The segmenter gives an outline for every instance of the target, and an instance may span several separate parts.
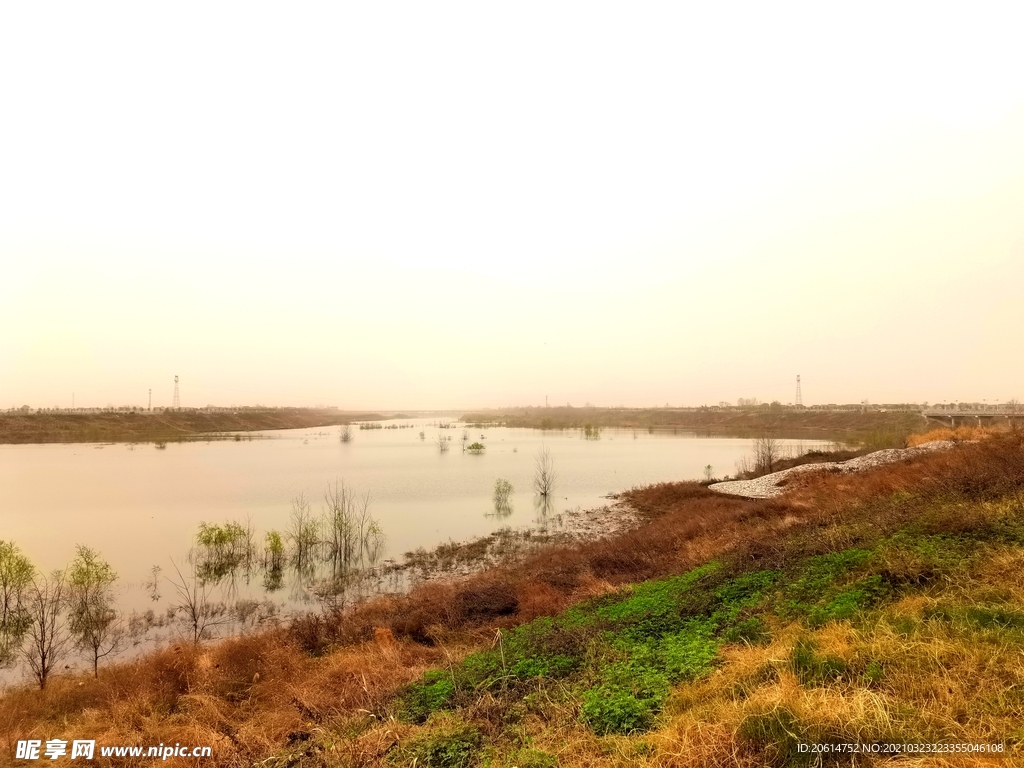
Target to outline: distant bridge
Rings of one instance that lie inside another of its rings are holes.
[[[920,412],[927,419],[932,419],[955,426],[968,424],[972,422],[980,424],[984,421],[990,422],[1018,420],[1024,420],[1024,409],[997,408],[993,409],[952,410],[944,409],[925,409]]]

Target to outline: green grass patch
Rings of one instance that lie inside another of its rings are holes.
[[[1003,606],[981,606],[939,605],[925,611],[925,619],[944,621],[967,626],[973,629],[1020,632],[1024,630],[1024,611],[1016,610]]]
[[[556,756],[542,750],[531,748],[524,748],[517,751],[512,757],[510,764],[522,768],[557,768],[558,762]]]
[[[420,681],[409,686],[400,701],[399,714],[405,720],[418,723],[425,721],[430,714],[442,708],[449,700],[455,691],[455,684],[446,670],[432,670],[425,673]]]
[[[711,670],[723,642],[760,642],[768,635],[761,618],[747,614],[766,601],[780,575],[774,571],[763,571],[726,579],[721,564],[713,562],[679,576],[645,583],[576,606],[555,617],[541,617],[502,636],[495,646],[467,657],[448,674],[430,673],[406,690],[397,709],[403,718],[419,723],[438,710],[466,705],[484,690],[507,692],[536,679],[572,679],[582,692],[582,717],[597,733],[626,733],[650,729],[673,684],[699,677]]]

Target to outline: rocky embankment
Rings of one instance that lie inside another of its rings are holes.
[[[836,472],[847,473],[863,471],[878,466],[904,460],[923,453],[950,448],[955,444],[951,441],[934,441],[914,447],[902,449],[885,449],[842,462],[829,462],[806,464],[748,480],[724,481],[707,486],[713,491],[750,498],[772,498],[782,495],[795,476],[811,472]]]

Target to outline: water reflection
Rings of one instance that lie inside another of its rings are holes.
[[[555,515],[555,503],[553,499],[550,495],[541,495],[539,494],[534,496],[533,502],[535,513],[534,521],[537,527],[544,529],[548,528]]]

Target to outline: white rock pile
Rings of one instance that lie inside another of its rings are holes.
[[[904,460],[923,453],[950,448],[955,444],[951,441],[934,441],[913,447],[904,449],[884,449],[842,462],[826,462],[801,465],[750,480],[725,481],[709,485],[709,489],[722,493],[750,498],[773,498],[781,495],[785,492],[788,479],[796,475],[812,472],[826,471],[847,473],[862,471],[878,466]]]

